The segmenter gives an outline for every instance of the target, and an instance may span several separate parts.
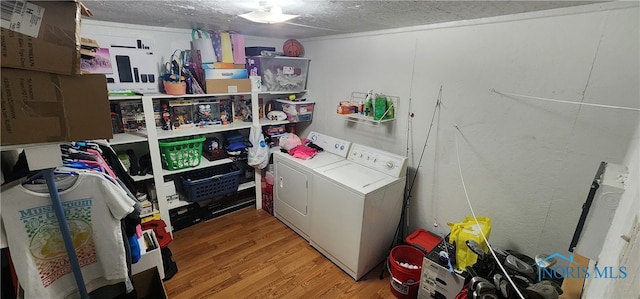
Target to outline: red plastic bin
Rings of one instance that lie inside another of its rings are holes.
[[[405,238],[406,243],[415,247],[426,253],[430,252],[434,248],[442,241],[442,238],[424,229],[419,228]]]
[[[153,229],[159,244],[160,248],[165,248],[172,240],[171,234],[166,230],[166,223],[162,220],[153,220],[140,224],[143,230]]]

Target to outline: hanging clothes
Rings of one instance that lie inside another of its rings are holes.
[[[89,292],[104,286],[124,282],[127,286],[127,292],[131,291],[132,285],[129,279],[125,248],[121,227],[121,220],[133,211],[135,203],[120,186],[113,183],[98,173],[80,173],[77,175],[65,177],[56,182],[67,221],[87,288]],[[7,190],[2,190],[2,195],[0,220],[3,224],[14,264],[19,265],[16,269],[17,276],[25,291],[25,298],[63,298],[77,296],[77,287],[67,259],[67,253],[59,231],[58,221],[53,211],[51,199],[45,184],[17,184]]]

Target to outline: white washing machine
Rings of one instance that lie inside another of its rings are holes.
[[[359,279],[386,258],[399,221],[402,207],[406,177],[407,158],[373,148],[353,143],[346,160],[315,169],[311,203],[312,210],[311,221],[310,244],[356,280]]]
[[[351,143],[337,138],[315,132],[311,132],[307,138],[317,145],[323,148],[323,151],[316,154],[313,158],[306,160],[295,158],[286,153],[278,152],[273,152],[274,166],[274,213],[277,218],[305,239],[309,240],[310,191],[313,183],[313,169],[339,162],[344,161],[348,152]]]

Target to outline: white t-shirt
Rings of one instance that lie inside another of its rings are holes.
[[[1,194],[1,220],[4,226],[9,247],[19,281],[25,291],[25,298],[78,298],[79,294],[68,259],[67,253],[53,208],[46,184],[24,185],[19,184]],[[122,188],[111,183],[100,174],[88,173],[80,173],[79,175],[66,177],[56,182],[77,256],[88,293],[103,286],[125,281],[129,283],[123,237],[121,231],[120,220],[133,211],[134,201],[128,197]]]

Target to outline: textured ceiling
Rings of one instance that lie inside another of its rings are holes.
[[[253,11],[259,8],[258,1],[233,0],[131,1],[98,1],[86,0],[82,2],[93,12],[95,20],[174,28],[194,28],[233,31],[248,35],[282,38],[306,38],[330,35],[388,29],[411,26],[431,24],[512,14],[596,3],[601,1],[379,1],[322,1],[318,0],[276,1],[283,8],[283,13],[301,15],[287,23],[273,24],[252,23],[236,15]]]

